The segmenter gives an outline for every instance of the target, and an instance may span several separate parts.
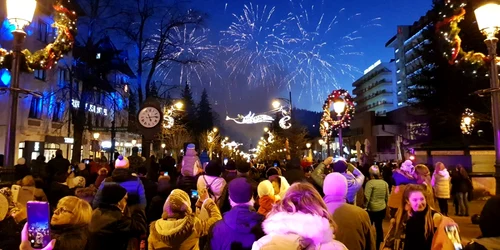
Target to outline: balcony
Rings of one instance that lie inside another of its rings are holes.
[[[356,88],[353,90],[353,94],[358,95],[362,94],[382,84],[391,83],[393,82],[385,79],[383,79],[372,83],[366,87],[362,89]]]
[[[358,99],[357,96],[355,99],[356,103],[362,103],[368,100],[378,96],[380,95],[387,94],[393,94],[393,92],[390,92],[384,89],[375,92],[363,98]]]
[[[384,101],[379,101],[368,105],[360,108],[357,108],[356,111],[358,113],[364,112],[373,108],[384,105],[393,105],[393,102],[388,102],[390,101],[382,100]]]
[[[390,73],[392,72],[388,69],[384,67],[376,71],[368,73],[369,74],[364,75],[359,79],[353,83],[353,87],[361,86],[362,85],[378,75],[384,73]]]

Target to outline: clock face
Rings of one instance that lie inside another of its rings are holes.
[[[144,107],[139,113],[138,118],[139,122],[143,127],[148,128],[152,128],[156,126],[160,123],[161,119],[161,114],[159,110],[153,107]]]

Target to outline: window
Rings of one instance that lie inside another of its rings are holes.
[[[60,87],[64,86],[66,82],[68,79],[68,70],[63,68],[61,68],[59,69],[58,82]]]
[[[37,97],[35,97],[33,96],[31,102],[29,113],[29,118],[40,119],[41,119],[42,111],[42,99]]]
[[[38,35],[37,39],[42,42],[47,43],[48,41],[49,30],[49,26],[44,22],[41,20],[39,20],[38,25]]]
[[[44,81],[46,80],[46,71],[41,69],[38,69],[34,71],[35,80],[36,79]]]
[[[62,102],[57,102],[54,104],[54,108],[52,116],[52,121],[55,122],[61,122],[63,117],[62,113],[63,114]]]

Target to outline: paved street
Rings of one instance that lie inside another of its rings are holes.
[[[449,206],[449,211],[452,219],[458,223],[463,244],[467,244],[470,240],[475,238],[480,235],[480,230],[478,225],[472,225],[470,217],[458,217],[454,216],[454,208],[452,203],[450,201]],[[476,214],[480,213],[486,201],[480,200],[476,200],[469,203],[469,209],[470,215]],[[384,233],[387,233],[389,226],[389,222],[387,219],[384,223]]]

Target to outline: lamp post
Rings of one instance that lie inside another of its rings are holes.
[[[98,140],[100,136],[100,134],[98,133],[93,133],[94,143],[93,141],[94,156],[94,160],[97,156]]]
[[[4,153],[6,158],[5,162],[5,166],[14,166],[16,147],[16,137],[17,115],[19,95],[18,91],[19,89],[20,65],[23,55],[21,51],[26,35],[24,28],[30,24],[33,18],[34,12],[36,8],[36,0],[7,0],[7,17],[10,23],[14,25],[15,29],[12,33],[14,37],[13,50],[13,56],[11,72],[12,78],[9,94],[9,103],[7,107],[11,107],[10,120],[7,126],[5,146],[5,150]]]
[[[490,61],[490,77],[491,99],[491,104],[492,120],[494,135],[495,157],[495,170],[496,190],[496,194],[500,194],[500,115],[500,97],[498,77],[498,71],[496,63],[496,52],[498,39],[495,36],[498,32],[500,28],[500,17],[498,14],[500,11],[500,5],[491,3],[488,3],[474,10],[479,30],[487,37],[484,41],[487,47]]]
[[[345,109],[346,104],[344,100],[340,98],[336,98],[338,99],[335,99],[333,104],[334,108],[334,110],[337,114],[338,121],[339,120],[340,120]],[[343,153],[343,146],[342,129],[342,125],[340,125],[338,130],[339,144],[339,156],[342,157]]]
[[[167,144],[163,143],[161,144],[162,152],[162,160],[164,157],[165,149],[166,145]]]

